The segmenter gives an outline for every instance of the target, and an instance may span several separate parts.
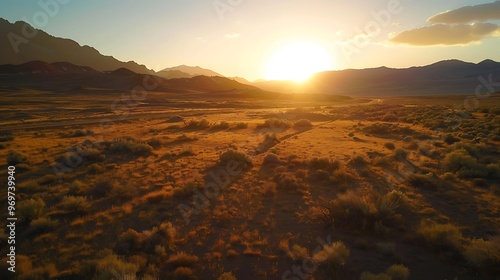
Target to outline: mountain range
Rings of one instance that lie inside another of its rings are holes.
[[[290,81],[260,81],[252,83],[241,77],[227,77],[208,69],[183,65],[167,68],[157,72],[135,62],[122,62],[111,56],[104,55],[90,46],[82,46],[73,40],[55,37],[33,27],[22,21],[12,23],[0,18],[0,45],[0,89],[30,88],[51,90],[93,88],[128,90],[139,84],[144,75],[154,75],[160,82],[159,91],[188,92],[240,91],[245,90],[285,93],[303,93],[360,96],[418,95],[427,94],[474,94],[476,89],[485,81],[500,81],[500,63],[490,60],[485,60],[477,64],[455,60],[442,61],[426,66],[399,69],[384,67],[365,69],[353,69],[321,72],[314,75],[305,83],[298,83]],[[26,30],[37,30],[35,36],[24,37]]]
[[[329,71],[317,73],[310,78],[307,83],[298,83],[290,81],[262,81],[253,84],[263,90],[296,93],[336,94],[352,96],[361,95],[385,96],[394,95],[417,95],[440,94],[474,94],[477,87],[482,84],[484,80],[491,81],[500,81],[500,63],[488,59],[476,64],[457,60],[446,60],[425,66],[400,69],[383,67],[366,69],[353,69],[334,71]],[[497,85],[496,91],[500,90]]]

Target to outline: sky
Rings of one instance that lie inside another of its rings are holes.
[[[315,47],[304,50],[315,54],[292,53],[287,57],[281,57],[281,63],[287,62],[286,68],[303,67],[294,57],[304,55],[303,60],[323,60],[322,70],[338,70],[352,68],[367,68],[384,66],[398,68],[425,65],[447,59],[458,59],[476,63],[486,59],[500,60],[500,1],[488,0],[452,0],[446,1],[424,0],[351,0],[347,1],[327,0],[192,0],[173,1],[159,0],[142,1],[136,0],[85,0],[5,0],[0,2],[0,16],[12,22],[24,20],[54,36],[73,39],[82,45],[92,46],[105,55],[111,55],[122,61],[135,61],[157,71],[169,67],[180,65],[198,66],[210,69],[226,76],[238,76],[253,80],[267,77],[271,61],[278,61],[276,57],[291,45],[308,44]],[[42,13],[48,16],[44,19]]]

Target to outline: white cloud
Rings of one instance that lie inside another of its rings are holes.
[[[490,20],[496,20],[500,19],[500,1],[496,1],[492,3],[483,4],[472,6],[465,6],[454,10],[450,10],[433,16],[428,19],[428,22],[433,23],[446,23],[450,24],[455,23],[465,23],[472,22],[476,21],[483,22]]]
[[[463,45],[480,42],[483,38],[500,36],[500,26],[490,23],[475,23],[473,24],[455,24],[451,25],[443,24],[437,24],[404,31],[393,35],[390,39],[391,42],[399,44],[405,44],[419,46],[446,45]]]

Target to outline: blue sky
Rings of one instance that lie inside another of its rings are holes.
[[[427,32],[434,32],[435,23],[428,23],[427,18],[446,11],[458,9],[464,6],[491,3],[495,1],[470,1],[464,0],[442,1],[381,0],[367,1],[356,0],[344,1],[320,0],[220,0],[146,1],[130,0],[88,1],[66,0],[19,1],[8,0],[0,2],[0,16],[12,22],[24,19],[39,28],[57,37],[71,38],[82,45],[90,45],[106,55],[112,55],[118,59],[126,61],[133,60],[155,70],[183,64],[208,68],[228,76],[242,76],[252,80],[264,77],[268,63],[284,46],[293,42],[311,42],[328,52],[332,69],[361,68],[384,66],[395,67],[404,67],[429,64],[440,60],[457,58],[466,61],[477,62],[489,58],[500,61],[500,29],[494,30],[500,23],[498,18],[487,18],[484,33],[474,35],[470,42],[460,42],[464,38],[458,38],[458,43],[435,44],[431,37],[429,45],[415,45],[415,36],[422,42],[427,41],[417,36],[427,36]],[[57,9],[45,22],[35,17],[43,9],[39,3],[57,3]],[[396,35],[405,31],[412,31],[391,41]],[[377,15],[387,15],[388,10],[390,17],[377,20]],[[418,35],[414,29],[425,27]],[[365,43],[356,45],[356,39]]]

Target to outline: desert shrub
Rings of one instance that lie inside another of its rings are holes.
[[[70,134],[70,137],[81,137],[89,135],[93,135],[93,131],[92,130],[78,129],[76,130]]]
[[[173,275],[174,273],[173,278],[175,280],[192,280],[196,279],[196,277],[192,268],[186,267],[178,267],[174,270]]]
[[[330,158],[322,157],[314,157],[309,161],[309,165],[314,169],[317,170],[321,169],[322,170],[330,171],[331,172],[340,168],[340,161],[336,160],[331,160]]]
[[[221,121],[217,124],[212,125],[211,129],[214,130],[225,130],[229,128],[230,126],[231,125],[227,122],[225,121]]]
[[[5,142],[12,141],[14,138],[14,136],[9,134],[10,135],[0,135],[0,142]]]
[[[149,155],[151,152],[153,148],[149,145],[145,143],[142,143],[131,137],[123,137],[125,138],[120,138],[116,139],[111,143],[110,148],[109,148],[111,152],[120,153],[125,153],[130,154],[128,153],[139,155]]]
[[[41,185],[53,184],[58,182],[58,179],[56,175],[51,174],[47,174],[37,180],[37,183]]]
[[[170,256],[168,260],[167,259],[167,264],[168,264],[175,267],[187,266],[191,266],[198,262],[199,258],[196,256],[188,254],[184,252],[180,252],[178,253]]]
[[[239,122],[235,124],[235,128],[238,129],[244,129],[248,128],[248,123],[244,122]]]
[[[33,220],[43,216],[44,212],[45,204],[45,202],[40,198],[36,199],[31,199],[20,201],[17,205],[17,212],[22,220],[26,222],[30,222]]]
[[[203,183],[199,181],[189,181],[184,184],[185,185],[174,187],[173,192],[174,190],[173,196],[177,198],[186,198],[192,196],[195,188],[200,189],[204,187]]]
[[[500,107],[492,107],[491,109],[490,107],[489,113],[495,115],[500,115]]]
[[[81,213],[87,213],[90,208],[91,204],[87,199],[86,197],[78,196],[74,196],[68,195],[70,196],[64,196],[62,200],[59,204],[59,207],[67,211]]]
[[[351,173],[345,168],[340,168],[338,169],[333,171],[331,176],[330,177],[330,182],[337,185],[343,185],[345,186],[354,181],[355,179]]]
[[[276,132],[290,128],[291,126],[290,122],[287,120],[276,118],[270,118],[272,119],[268,119],[262,124],[257,125],[257,129],[262,129],[264,128],[269,129],[273,132]]]
[[[210,127],[211,125],[209,121],[205,119],[201,119],[203,120],[191,120],[186,124],[186,128],[191,129],[206,129]]]
[[[499,179],[500,177],[500,164],[498,163],[496,164],[492,163],[487,165],[486,164],[486,169],[490,178]]]
[[[110,178],[105,177],[101,177],[97,179],[97,180],[93,187],[92,187],[88,190],[88,194],[94,198],[101,198],[107,196],[115,186],[115,182]]]
[[[155,191],[151,192],[144,196],[144,198],[147,202],[152,203],[158,203],[164,200],[172,195],[171,193],[165,190],[157,190],[159,191]]]
[[[237,280],[237,278],[230,272],[226,272],[224,273],[216,279],[219,280]]]
[[[305,119],[300,119],[294,123],[294,128],[299,130],[310,129],[314,126],[313,125],[309,120]]]
[[[94,174],[101,173],[104,169],[100,164],[96,163],[93,163],[88,166],[87,167],[88,172],[92,174]]]
[[[470,240],[470,243],[466,246],[463,254],[466,261],[472,265],[478,268],[498,268],[500,264],[500,236],[492,237],[491,240],[478,239],[474,239]]]
[[[459,228],[454,225],[449,223],[445,224],[440,224],[422,221],[419,226],[418,231],[419,235],[424,239],[429,246],[433,246],[442,249],[454,249],[458,250],[461,244],[462,234]]]
[[[96,279],[136,279],[136,274],[139,268],[136,264],[129,263],[123,260],[116,255],[111,253],[101,259],[97,261],[95,265]]]
[[[412,186],[419,189],[430,190],[437,190],[440,184],[432,174],[412,174],[407,178],[407,182]]]
[[[116,251],[121,254],[129,254],[138,250],[142,247],[144,241],[144,237],[140,233],[133,229],[128,228],[128,230],[118,235],[117,242],[117,247]]]
[[[184,134],[183,134],[179,136],[171,142],[169,143],[174,144],[178,144],[182,143],[191,142],[198,140],[198,138],[194,137],[189,137],[188,135]]]
[[[177,116],[172,116],[165,122],[172,123],[183,122],[184,120],[181,116],[175,115]]]
[[[25,163],[27,160],[26,156],[23,155],[15,151],[11,150],[10,150],[7,155],[6,161],[8,166],[14,166],[23,163]]]
[[[386,272],[390,277],[391,275],[392,280],[407,280],[409,277],[410,273],[409,269],[405,266],[401,264],[397,264],[389,267],[386,271]]]
[[[293,191],[297,191],[303,188],[305,184],[300,180],[302,179],[297,178],[295,174],[291,172],[286,171],[282,172],[277,172],[275,171],[274,181],[276,184],[277,189]]]
[[[289,239],[285,239],[281,241],[280,240],[279,247],[290,259],[295,260],[303,260],[308,257],[309,253],[307,249],[307,248],[300,246],[296,244],[291,247],[290,248]]]
[[[277,164],[281,163],[281,161],[279,157],[276,154],[272,153],[267,153],[263,160],[263,164]]]
[[[139,192],[136,186],[130,183],[125,183],[123,184],[114,184],[110,192],[110,196],[118,199],[122,201],[126,200],[127,199],[131,199],[137,196]]]
[[[350,254],[350,250],[346,247],[342,241],[337,241],[330,245],[324,245],[321,251],[314,254],[313,259],[321,263],[327,264],[330,267],[335,267],[344,266]]]
[[[160,138],[156,137],[152,137],[147,143],[149,145],[153,148],[156,149],[160,148],[163,144],[163,142]]]
[[[453,144],[460,141],[460,139],[456,137],[451,134],[448,134],[444,136],[443,141],[449,145]]]
[[[251,158],[249,156],[242,152],[232,149],[226,151],[219,156],[219,162],[224,165],[230,162],[230,161],[234,161],[238,162],[239,166],[243,166],[245,168],[249,168],[253,166],[253,162]]]
[[[51,218],[47,217],[40,217],[36,219],[35,219],[30,222],[30,228],[35,231],[39,232],[40,231],[46,231],[53,228],[57,226],[59,222],[56,220],[52,220]]]
[[[361,155],[357,154],[355,155],[351,158],[350,162],[355,165],[362,165],[367,163],[367,162],[366,158]]]
[[[452,172],[463,178],[469,177],[478,178],[478,177],[483,178],[488,176],[488,170],[486,165],[478,163],[475,158],[470,155],[465,149],[460,149],[452,152],[446,155],[444,159],[444,166],[447,171]]]
[[[365,230],[380,233],[388,230],[386,226],[390,225],[398,219],[397,210],[406,204],[406,197],[400,192],[396,191],[392,191],[384,195],[367,196],[357,192],[351,191],[338,194],[336,199],[326,201],[323,206],[325,211],[324,214],[327,223],[332,223],[336,226],[343,227],[350,227],[361,230]]]
[[[386,142],[384,145],[385,147],[391,150],[394,150],[395,148],[395,147],[394,143],[390,142]]]
[[[395,156],[399,159],[406,159],[406,158],[408,154],[408,153],[405,149],[399,148],[398,148],[394,150]]]
[[[407,280],[409,277],[409,273],[410,275],[409,269],[403,265],[399,264],[397,265],[393,265],[388,268],[384,273],[375,274],[370,272],[363,272],[361,275],[360,280]]]

